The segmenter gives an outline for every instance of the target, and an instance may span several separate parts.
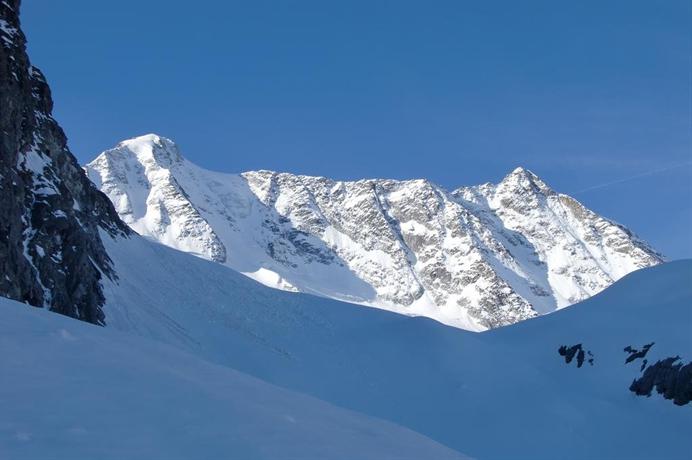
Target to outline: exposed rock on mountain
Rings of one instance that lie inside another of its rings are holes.
[[[577,367],[581,368],[588,354],[588,363],[592,366],[594,361],[593,354],[588,350],[585,351],[581,344],[577,344],[569,347],[565,345],[560,346],[558,350],[559,355],[565,357],[565,364],[570,364],[576,355],[577,363]]]
[[[50,90],[42,73],[30,63],[26,53],[26,41],[18,20],[19,0],[5,0],[0,3],[0,146],[0,295],[53,310],[62,314],[98,324],[104,324],[104,315],[101,310],[104,300],[100,282],[102,276],[114,277],[110,261],[103,247],[98,230],[102,229],[113,235],[130,233],[129,228],[121,222],[108,199],[90,183],[67,147],[65,135],[51,115],[53,105]]]
[[[124,141],[85,166],[88,176],[110,197],[122,219],[140,233],[162,243],[232,267],[268,285],[370,305],[412,315],[424,315],[461,328],[479,330],[503,326],[575,303],[595,294],[633,270],[661,263],[663,257],[620,225],[594,214],[571,197],[555,192],[532,173],[519,167],[496,185],[488,184],[449,192],[425,180],[398,181],[373,179],[348,182],[267,171],[248,172],[238,175],[216,173],[202,169],[183,158],[173,141],[152,134]]]
[[[643,370],[643,375],[633,381],[630,387],[630,391],[641,396],[651,396],[654,389],[666,399],[673,400],[674,404],[681,406],[689,403],[692,399],[692,363],[683,364],[680,360],[680,356],[669,357],[659,361]]]
[[[630,346],[625,347],[624,350],[628,355],[625,361],[626,365],[627,364],[638,359],[644,359],[651,348],[655,343],[651,341],[651,343],[644,345],[641,350],[634,348]]]

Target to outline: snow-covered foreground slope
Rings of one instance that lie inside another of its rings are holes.
[[[633,273],[602,293],[570,309],[479,335],[443,325],[427,318],[403,316],[303,294],[269,289],[220,265],[136,237],[114,240],[104,236],[108,252],[119,272],[120,283],[104,285],[108,327],[136,332],[183,348],[211,360],[266,381],[343,407],[396,423],[468,455],[483,459],[520,458],[689,458],[685,445],[692,419],[690,406],[679,407],[655,394],[649,399],[635,396],[627,389],[639,372],[640,361],[625,366],[624,347],[656,342],[647,357],[651,363],[661,358],[678,355],[688,360],[692,357],[692,261],[675,262]],[[581,343],[595,357],[594,366],[566,365],[557,348]]]
[[[10,460],[133,459],[316,459],[461,459],[465,457],[405,428],[346,410],[294,392],[284,390],[223,366],[211,364],[175,348],[134,336],[100,328],[0,298],[0,458]]]
[[[621,226],[595,214],[570,197],[555,192],[533,174],[519,167],[496,185],[488,184],[449,192],[425,180],[401,181],[376,179],[349,182],[265,171],[249,172],[237,175],[206,171],[183,158],[174,142],[154,134],[122,142],[84,167],[89,177],[113,202],[122,219],[140,233],[162,243],[229,266],[269,286],[375,306],[407,314],[427,316],[447,324],[471,330],[482,330],[510,324],[572,304],[594,295],[628,272],[662,262],[661,256]]]

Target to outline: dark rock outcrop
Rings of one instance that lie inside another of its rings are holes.
[[[102,276],[115,277],[114,269],[100,239],[99,228],[112,235],[128,235],[131,231],[119,218],[109,200],[92,185],[67,147],[65,134],[51,115],[53,104],[50,90],[42,73],[31,64],[26,53],[26,39],[20,28],[18,13],[20,0],[4,0],[0,6],[0,295],[93,323],[104,324],[104,314],[101,308],[104,301],[100,280]]]
[[[623,350],[629,354],[625,362],[627,364],[637,359],[643,359],[647,354],[650,349],[656,342],[651,342],[651,343],[644,345],[641,350],[636,349],[631,347],[632,346],[628,346]],[[643,360],[646,361],[648,360]]]
[[[558,348],[558,353],[565,358],[566,364],[570,364],[576,355],[577,362],[577,366],[579,369],[583,365],[587,355],[588,355],[588,363],[592,366],[594,361],[593,354],[589,351],[583,349],[582,344],[575,344],[577,345],[569,346],[563,345]]]
[[[646,368],[642,376],[631,383],[630,390],[636,394],[642,396],[651,396],[653,388],[666,399],[673,400],[674,404],[679,405],[684,405],[689,403],[692,399],[692,363],[688,363],[684,365],[680,362],[680,357],[676,356],[657,361],[656,363]]]

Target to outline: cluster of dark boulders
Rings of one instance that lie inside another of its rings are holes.
[[[692,402],[692,363],[683,364],[679,356],[671,357],[658,361],[654,364],[647,367],[648,361],[645,357],[655,343],[651,342],[645,345],[640,349],[628,346],[623,349],[628,355],[625,362],[626,365],[641,358],[642,362],[640,369],[643,373],[641,377],[634,380],[628,389],[637,395],[650,397],[654,389],[666,399],[673,400],[674,404],[682,406]],[[593,354],[589,351],[584,349],[581,343],[571,346],[563,345],[559,347],[558,352],[565,359],[565,363],[569,364],[576,359],[577,367],[581,368],[585,361],[592,365],[594,361]]]
[[[584,363],[587,355],[588,357],[587,363],[593,366],[594,361],[593,354],[589,350],[584,350],[581,343],[571,346],[561,345],[558,350],[559,355],[564,357],[567,364],[570,364],[575,357],[576,356],[577,367],[580,368]]]

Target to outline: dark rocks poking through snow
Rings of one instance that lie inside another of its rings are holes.
[[[644,345],[642,349],[640,350],[630,347],[632,346],[628,346],[623,350],[630,355],[626,359],[625,363],[627,364],[637,359],[643,359],[647,354],[649,350],[656,342],[651,342],[651,343]],[[644,360],[645,362],[648,360]]]
[[[585,360],[586,356],[588,356],[588,363],[593,366],[594,361],[593,354],[589,351],[583,349],[582,344],[575,344],[577,345],[569,346],[563,345],[558,349],[558,353],[565,358],[565,361],[568,365],[574,359],[576,354],[577,366],[578,368],[582,367]]]
[[[651,396],[653,388],[666,399],[673,400],[673,403],[681,406],[689,403],[692,399],[692,363],[688,363],[684,365],[680,362],[680,356],[665,358],[646,368],[646,369],[641,377],[633,381],[629,389],[636,394],[642,396]]]

